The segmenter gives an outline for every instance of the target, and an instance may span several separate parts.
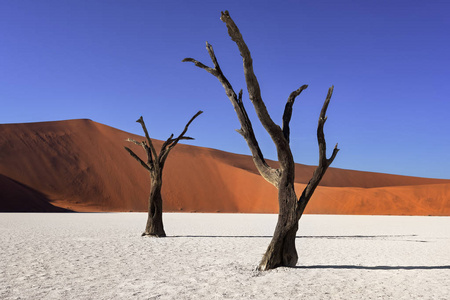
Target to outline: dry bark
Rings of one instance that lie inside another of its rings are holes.
[[[286,104],[282,120],[282,128],[272,120],[262,99],[259,83],[253,70],[253,61],[249,50],[243,39],[242,35],[227,11],[221,13],[221,19],[226,25],[230,37],[236,43],[243,61],[244,72],[249,98],[253,105],[259,120],[269,134],[275,144],[280,168],[272,168],[266,162],[256,139],[251,122],[245,109],[242,98],[242,89],[237,96],[235,91],[221,70],[212,46],[207,41],[206,46],[214,67],[210,67],[192,58],[185,58],[182,62],[192,62],[198,67],[205,70],[217,78],[222,85],[237,114],[241,127],[238,131],[245,139],[251,151],[253,160],[260,174],[278,189],[279,212],[278,220],[272,240],[258,267],[259,270],[267,270],[282,266],[295,266],[298,259],[295,243],[295,239],[299,220],[302,215],[307,204],[327,169],[336,156],[339,150],[336,145],[330,158],[326,158],[326,144],[323,129],[326,119],[326,113],[333,91],[333,86],[329,90],[319,117],[317,132],[317,136],[319,147],[319,164],[301,196],[297,198],[294,187],[295,171],[295,165],[289,143],[290,130],[289,125],[292,114],[292,108],[297,96],[309,86],[304,85],[290,94]]]
[[[146,227],[142,236],[166,237],[164,229],[162,217],[163,205],[163,201],[161,192],[162,186],[162,176],[163,168],[169,153],[176,146],[180,140],[190,140],[194,139],[185,135],[189,126],[195,118],[199,116],[203,111],[198,111],[189,121],[182,132],[177,138],[173,138],[173,134],[164,142],[158,155],[149,136],[145,123],[142,116],[136,121],[142,125],[146,140],[139,142],[132,139],[126,139],[130,142],[143,147],[147,157],[146,161],[143,160],[129,148],[125,146],[125,150],[135,159],[148,171],[149,171],[151,184],[150,194],[148,202],[148,217]]]

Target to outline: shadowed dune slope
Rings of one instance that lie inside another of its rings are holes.
[[[77,211],[146,211],[149,191],[149,174],[122,148],[127,145],[140,155],[144,154],[141,148],[125,141],[128,137],[143,140],[137,136],[87,119],[50,122],[0,125],[0,211],[55,211],[61,208]],[[165,211],[238,212],[275,213],[278,209],[276,189],[258,175],[250,156],[229,153],[217,150],[180,144],[170,153],[164,172],[163,194]],[[450,180],[428,179],[330,168],[307,208],[308,213],[351,214],[450,215]],[[314,167],[296,164],[296,181],[299,194],[312,174]],[[158,151],[163,142],[155,140],[155,146]],[[275,162],[268,163],[275,166]]]
[[[69,210],[52,205],[45,195],[7,177],[0,174],[0,212],[25,212],[29,211],[40,212],[68,212]]]

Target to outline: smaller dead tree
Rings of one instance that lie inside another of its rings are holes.
[[[181,140],[193,140],[192,137],[185,136],[189,126],[197,116],[198,117],[203,111],[198,111],[189,121],[182,132],[177,138],[173,138],[173,134],[164,142],[158,155],[150,138],[142,116],[136,121],[142,125],[146,140],[141,142],[131,139],[126,140],[142,147],[145,151],[147,158],[146,162],[137,155],[128,147],[124,147],[126,151],[144,167],[150,174],[151,188],[148,203],[148,217],[146,227],[142,236],[166,237],[163,225],[162,216],[162,203],[163,203],[161,191],[162,185],[162,174],[163,168],[169,153],[177,144]]]

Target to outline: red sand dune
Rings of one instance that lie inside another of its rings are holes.
[[[141,148],[125,141],[129,137],[141,140],[141,137],[88,120],[70,120],[66,121],[0,125],[0,211],[60,211],[66,209],[77,211],[146,211],[149,188],[149,175],[122,147],[129,146],[139,154],[143,154]],[[170,154],[164,172],[163,194],[165,211],[208,212],[237,212],[276,213],[278,208],[275,188],[258,175],[250,157],[211,149],[179,144]],[[450,180],[430,179],[330,168],[307,208],[307,213],[346,214],[445,215],[450,215]],[[315,167],[298,164],[296,168],[296,181],[299,194],[311,175]],[[161,147],[161,141],[154,141],[157,148]]]

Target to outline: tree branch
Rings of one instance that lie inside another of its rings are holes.
[[[151,168],[135,154],[132,150],[127,147],[124,147],[127,152],[140,163],[143,167],[149,171],[151,171]]]
[[[171,134],[169,138],[164,142],[160,150],[160,156],[166,149],[166,147],[174,141],[173,136],[175,135]]]
[[[142,146],[141,142],[139,142],[133,139],[129,138],[127,139],[126,140],[126,141],[131,142],[137,145]]]
[[[145,141],[139,142],[133,139],[129,138],[125,140],[132,143],[133,143],[137,145],[142,146],[147,156],[147,164],[146,164],[151,170],[154,166],[153,164],[153,160],[152,156],[151,151],[147,145]]]
[[[176,146],[178,142],[184,138],[184,135],[187,131],[190,125],[199,115],[203,113],[203,111],[198,111],[188,122],[185,126],[184,130],[182,132],[177,138],[173,139],[173,134],[171,135],[167,141],[166,141],[161,149],[160,155],[158,158],[160,164],[164,164],[165,160],[167,157],[170,151]],[[184,139],[191,139],[193,138],[188,137]]]
[[[145,136],[147,140],[148,145],[147,145],[150,149],[152,154],[153,154],[154,159],[156,160],[158,156],[152,142],[150,138],[144,121],[142,115],[136,122],[140,123],[142,127],[145,134]],[[150,158],[149,160],[151,160]]]
[[[188,136],[184,136],[179,139],[181,140],[194,140],[196,139]]]
[[[181,139],[187,131],[189,126],[190,126],[190,125],[199,115],[203,113],[203,111],[198,111],[188,122],[185,127],[182,133],[178,136],[177,140]]]
[[[219,65],[213,49],[212,45],[210,45],[207,41],[206,43],[206,47],[212,61],[215,67],[214,70],[219,73],[221,73],[223,74]]]
[[[195,66],[196,66],[205,70],[211,74],[215,76],[217,76],[217,73],[215,69],[211,68],[196,60],[192,58],[186,58],[181,61],[183,62],[191,62],[195,64]]]
[[[253,130],[251,122],[244,107],[242,99],[242,89],[239,93],[239,98],[236,94],[230,83],[222,72],[212,46],[207,42],[206,47],[215,67],[214,69],[201,67],[205,65],[202,64],[197,64],[195,59],[189,58],[183,59],[183,62],[194,62],[196,66],[206,70],[217,78],[224,88],[226,94],[233,106],[241,125],[241,129],[237,130],[245,139],[252,153],[253,160],[260,174],[268,181],[277,187],[279,180],[279,171],[270,167],[266,162],[260,149]]]
[[[324,130],[323,132],[324,125],[327,119],[326,112],[331,99],[334,87],[335,86],[333,86],[329,88],[329,89],[321,111],[319,119],[317,132],[317,136],[319,147],[319,166],[322,165],[328,167],[331,162],[326,157],[326,143],[325,139]],[[336,151],[337,147],[336,145],[335,149]],[[332,157],[334,160],[333,156]]]
[[[305,188],[299,200],[300,204],[299,207],[303,209],[306,205],[323,177],[326,171],[329,166],[333,161],[338,153],[339,149],[337,148],[338,144],[336,144],[333,150],[331,157],[327,160],[326,153],[326,143],[323,129],[325,123],[327,119],[326,114],[327,109],[330,102],[334,87],[333,85],[329,89],[319,117],[317,132],[317,136],[319,147],[319,164],[315,170],[313,176]]]
[[[254,106],[258,117],[263,126],[269,134],[277,147],[277,151],[282,151],[287,148],[282,139],[283,135],[280,127],[273,122],[262,99],[259,84],[253,69],[253,61],[249,50],[238,28],[227,11],[221,13],[221,20],[227,25],[228,33],[231,38],[237,45],[243,60],[244,73],[250,100]]]
[[[302,85],[300,88],[295,91],[292,92],[288,98],[282,119],[283,121],[282,126],[282,130],[285,138],[289,143],[290,137],[290,131],[289,124],[291,119],[294,101],[295,101],[296,97],[300,95],[300,93],[308,87],[308,85]]]

